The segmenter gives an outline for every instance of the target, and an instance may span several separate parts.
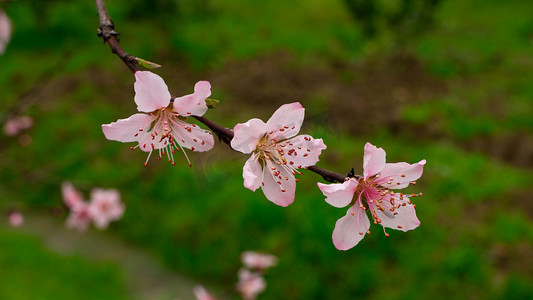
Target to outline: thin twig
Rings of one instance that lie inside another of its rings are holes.
[[[136,66],[137,58],[126,53],[119,44],[118,35],[120,34],[115,31],[113,23],[106,8],[104,0],[95,0],[100,21],[100,27],[98,31],[98,36],[103,38],[104,43],[108,43],[113,53],[120,57],[130,70],[134,73],[140,69]],[[193,116],[199,121],[212,130],[219,138],[223,142],[229,145],[234,135],[233,131],[218,124],[202,116]],[[348,175],[346,176],[315,166],[310,166],[307,169],[320,175],[328,182],[337,182],[341,183],[345,181]],[[354,175],[355,179],[361,176]]]

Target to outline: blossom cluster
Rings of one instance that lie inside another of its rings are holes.
[[[106,229],[110,222],[118,220],[122,217],[126,206],[121,202],[119,190],[113,189],[108,189],[94,188],[91,192],[91,198],[89,202],[85,201],[81,193],[69,182],[63,182],[61,189],[64,203],[70,211],[70,213],[66,221],[66,226],[71,229],[75,229],[81,232],[85,232],[88,228],[91,222],[99,229]]]
[[[21,132],[30,128],[33,126],[33,119],[29,116],[22,116],[18,117],[12,117],[8,118],[4,125],[3,129],[5,134],[6,135],[11,137],[17,135]]]
[[[239,280],[236,287],[237,291],[243,300],[255,300],[259,294],[263,292],[266,288],[266,282],[262,275],[267,269],[276,265],[278,261],[277,257],[273,256],[273,255],[250,251],[246,251],[241,254],[241,260],[243,264],[243,268],[240,269],[238,273]],[[217,298],[209,292],[202,285],[197,285],[194,289],[196,300],[216,300]]]
[[[326,198],[326,202],[335,207],[349,207],[346,215],[337,221],[332,237],[335,247],[343,251],[353,247],[369,232],[370,222],[366,212],[369,211],[374,223],[382,225],[387,236],[386,228],[407,231],[418,227],[420,223],[416,216],[415,205],[411,203],[411,198],[420,194],[408,194],[398,193],[393,190],[406,188],[422,175],[425,159],[415,164],[399,163],[385,163],[385,150],[366,143],[363,161],[364,175],[360,177],[356,176],[346,177],[344,182],[329,184],[318,183],[319,188]],[[296,177],[302,170],[315,165],[326,146],[322,139],[299,133],[304,120],[305,110],[299,102],[284,104],[274,112],[267,122],[254,118],[234,126],[232,139],[229,145],[236,151],[250,155],[243,168],[244,188],[254,191],[260,188],[267,199],[277,205],[285,207],[293,203],[295,197],[296,185],[299,181]],[[137,142],[131,149],[139,148],[149,154],[145,166],[153,152],[157,152],[159,160],[166,155],[169,162],[175,165],[174,154],[184,148],[199,152],[208,151],[213,147],[214,141],[212,133],[188,122],[188,117],[193,116],[202,117],[208,110],[206,100],[211,94],[211,85],[206,81],[197,82],[192,94],[176,98],[172,97],[163,79],[154,73],[147,71],[136,71],[135,76],[135,101],[139,113],[112,123],[102,125],[103,132],[107,139],[123,142]],[[243,272],[242,278],[249,276]],[[187,155],[182,151],[189,162]]]

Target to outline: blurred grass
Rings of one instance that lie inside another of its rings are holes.
[[[0,288],[0,298],[5,299],[77,299],[127,299],[122,274],[113,263],[97,263],[73,256],[61,256],[52,253],[41,245],[35,238],[16,233],[12,230],[0,229],[0,275],[2,279],[2,288]]]
[[[365,40],[339,1],[270,1],[259,4],[241,0],[213,1],[203,9],[183,0],[178,11],[156,12],[139,20],[138,13],[123,0],[107,3],[128,53],[163,64],[162,75],[170,69],[185,69],[190,83],[216,72],[224,73],[226,64],[236,60],[250,61],[276,51],[290,52],[300,68],[343,62],[356,65],[370,59],[386,59],[401,51],[409,52],[428,67],[431,76],[446,83],[447,91],[421,103],[412,103],[401,109],[400,121],[418,130],[397,132],[385,126],[366,136],[353,136],[320,123],[305,123],[310,134],[323,138],[328,147],[319,165],[345,173],[352,165],[360,174],[363,145],[367,140],[387,150],[389,162],[429,160],[423,177],[412,191],[425,193],[415,201],[422,227],[407,233],[390,231],[387,239],[376,225],[361,244],[346,253],[335,250],[331,242],[331,231],[344,210],[328,206],[316,186],[317,176],[310,173],[301,176],[295,203],[287,208],[277,207],[265,200],[261,192],[253,193],[243,188],[241,173],[245,158],[218,145],[208,154],[192,154],[194,167],[189,169],[180,154],[176,167],[154,160],[144,169],[145,153],[127,150],[130,146],[105,140],[99,126],[134,113],[132,76],[95,36],[97,22],[92,2],[49,1],[46,5],[33,1],[12,3],[5,9],[15,24],[15,33],[5,55],[0,57],[1,107],[12,108],[21,102],[29,104],[19,109],[35,118],[36,126],[27,133],[34,139],[30,147],[21,147],[15,139],[1,136],[0,206],[24,209],[50,208],[60,205],[59,183],[70,179],[86,193],[95,186],[120,188],[127,206],[125,217],[110,229],[152,252],[171,267],[200,281],[230,287],[236,280],[240,252],[251,248],[279,255],[281,264],[267,273],[268,290],[260,299],[346,299],[355,297],[379,299],[436,298],[525,299],[533,295],[532,219],[531,200],[532,174],[531,166],[510,164],[484,150],[470,151],[464,144],[476,139],[519,133],[524,139],[533,137],[532,75],[533,25],[531,4],[527,1],[495,2],[446,0],[437,15],[437,26],[427,34],[406,42],[400,50],[387,39]],[[222,86],[214,86],[214,97],[223,101],[206,116],[226,126],[256,107],[242,99],[235,98]],[[77,263],[94,283],[103,281],[91,265],[45,254],[42,261],[64,263],[66,267],[55,275],[60,280]],[[29,269],[13,262],[17,253],[5,250],[5,264],[24,278],[33,276]],[[23,237],[10,235],[0,238],[23,250],[35,244]],[[320,115],[321,95],[316,94],[312,112]],[[241,110],[227,117],[220,112],[224,106]],[[120,276],[109,271],[108,280],[120,281]],[[181,78],[164,77],[169,82],[179,83]],[[338,74],[348,82],[355,75]],[[44,284],[33,291],[49,292]],[[273,106],[267,111],[256,112],[267,115],[277,108]],[[13,292],[1,287],[0,294]],[[341,101],[351,101],[351,94]]]

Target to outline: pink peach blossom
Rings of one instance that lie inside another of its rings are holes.
[[[189,116],[202,116],[208,109],[205,100],[211,93],[211,84],[206,81],[197,82],[194,88],[194,93],[172,100],[167,86],[161,77],[149,71],[137,71],[135,75],[136,79],[134,86],[135,94],[134,100],[140,113],[135,114],[126,119],[120,119],[113,123],[101,125],[103,132],[107,139],[123,142],[135,142],[139,144],[131,149],[139,147],[142,151],[149,152],[145,165],[146,165],[153,151],[158,150],[160,158],[166,154],[170,163],[174,164],[174,153],[182,148],[187,148],[193,151],[201,152],[210,150],[215,143],[211,132],[201,129],[196,125],[187,123],[183,120]]]
[[[267,254],[250,251],[244,251],[241,256],[242,263],[247,267],[251,269],[258,270],[264,270],[276,265],[278,260],[275,256]]]
[[[403,231],[407,231],[417,228],[420,224],[415,211],[415,206],[411,202],[410,198],[418,194],[407,195],[393,191],[393,189],[403,189],[422,176],[425,160],[412,164],[402,162],[398,163],[385,163],[386,154],[384,150],[367,143],[365,147],[363,162],[363,178],[351,178],[343,183],[331,184],[317,183],[320,189],[326,197],[325,201],[336,207],[342,207],[349,206],[347,214],[336,222],[332,237],[335,247],[340,250],[347,250],[358,244],[369,230],[370,224],[366,211],[369,210],[375,224],[381,224],[386,235],[385,227]]]
[[[1,56],[4,52],[11,37],[11,33],[12,29],[11,22],[10,20],[3,10],[0,9],[0,54]]]
[[[103,190],[105,189],[96,188],[91,191],[91,201],[89,205],[89,213],[92,220],[97,228],[101,229],[105,229],[111,221],[119,220],[122,216],[125,208],[124,204],[120,200],[120,193],[115,189]]]
[[[241,269],[238,274],[239,278],[239,281],[237,285],[237,290],[244,300],[255,300],[260,293],[264,291],[266,287],[266,283],[263,277],[258,274],[245,269]]]
[[[305,110],[299,102],[282,105],[265,124],[261,119],[254,118],[245,123],[237,124],[234,128],[234,137],[231,142],[231,148],[246,154],[252,154],[245,164],[243,170],[244,186],[253,191],[260,187],[269,201],[281,206],[288,206],[294,201],[296,184],[295,176],[298,169],[314,165],[319,160],[319,156],[326,147],[321,139],[315,139],[308,135],[297,135],[303,122]]]
[[[17,211],[13,211],[9,213],[8,218],[9,225],[14,228],[22,226],[24,222],[24,215],[21,213]]]
[[[18,120],[13,118],[9,118],[4,124],[3,130],[6,136],[11,136],[9,137],[16,136],[21,130],[20,126],[19,128]]]
[[[33,119],[29,116],[23,116],[19,117],[12,117],[8,118],[8,119],[4,125],[4,133],[8,136],[13,136],[17,135],[22,131],[31,128],[33,125]]]
[[[89,209],[89,204],[83,200],[81,193],[77,190],[74,187],[70,182],[64,182],[62,185],[62,190],[63,200],[66,206],[70,209],[70,213],[67,219],[66,224],[67,228],[74,229],[78,230],[80,232],[84,232],[87,230],[91,220]]]
[[[216,300],[216,298],[207,291],[203,286],[199,285],[198,285],[194,287],[194,293],[197,300]]]

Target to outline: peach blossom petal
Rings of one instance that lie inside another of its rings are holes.
[[[416,215],[415,209],[413,205],[408,203],[409,198],[403,195],[401,200],[398,195],[393,196],[395,206],[394,211],[390,211],[393,205],[388,201],[383,201],[384,211],[376,210],[376,214],[381,220],[381,226],[389,228],[404,231],[408,231],[417,228],[421,224]]]
[[[351,179],[342,183],[324,184],[319,182],[317,184],[319,188],[326,197],[325,201],[332,206],[341,208],[346,206],[350,204],[353,199],[355,190],[357,189],[358,184],[355,179],[351,178]]]
[[[373,145],[369,143],[366,143],[364,150],[363,164],[364,174],[364,178],[367,179],[371,176],[375,175],[381,171],[384,168],[386,159],[386,153],[382,148],[378,148]]]
[[[322,139],[315,139],[308,135],[299,135],[285,142],[284,152],[285,152],[284,158],[296,168],[306,167],[315,165],[319,161],[319,157],[322,151],[327,148]]]
[[[146,114],[138,113],[133,115],[126,119],[120,119],[115,122],[108,124],[103,124],[102,129],[104,134],[107,139],[112,140],[123,142],[129,142],[140,141],[146,135],[150,125],[155,119],[153,116]]]
[[[138,107],[137,106],[138,111],[148,113],[163,108],[165,108],[169,105],[171,98],[168,88],[163,79],[158,75],[148,71],[136,71],[135,76],[136,80],[134,85],[135,95],[134,100]]]
[[[280,206],[285,207],[289,205],[294,201],[296,184],[294,174],[291,173],[286,169],[278,165],[274,165],[270,160],[268,160],[263,170],[263,181],[264,185],[262,187],[263,192],[268,200]]]
[[[180,120],[174,121],[173,131],[174,137],[180,146],[191,150],[197,152],[203,152],[208,151],[212,149],[214,145],[214,140],[213,136],[210,131],[203,129],[196,125],[187,123]]]
[[[365,211],[357,205],[349,208],[345,216],[339,219],[336,223],[332,237],[335,247],[340,250],[347,250],[352,248],[362,240],[369,229],[370,223]]]
[[[267,122],[267,128],[266,128],[270,135],[271,139],[276,140],[282,140],[290,138],[298,134],[304,119],[305,110],[299,102],[293,102],[295,103],[286,104],[277,109],[271,117]]]
[[[177,113],[182,116],[191,116],[189,115],[202,116],[208,109],[205,101],[211,94],[211,84],[207,81],[200,81],[196,83],[194,89],[194,93],[189,95],[184,96],[174,99],[173,107],[173,111]]]
[[[255,150],[261,138],[265,135],[266,129],[266,125],[261,119],[254,118],[245,123],[241,123],[237,124],[234,128],[234,137],[231,142],[231,147],[235,150],[246,154],[250,153]]]
[[[394,163],[386,163],[384,167],[380,173],[380,178],[375,182],[383,186],[388,188],[397,189],[401,189],[407,187],[409,183],[414,181],[420,178],[423,172],[423,168],[427,160],[421,160],[420,162],[413,164],[409,164],[404,162]]]
[[[254,191],[261,186],[262,180],[261,182],[262,173],[261,166],[257,159],[256,155],[251,155],[249,159],[246,162],[243,169],[244,186],[248,189]]]

